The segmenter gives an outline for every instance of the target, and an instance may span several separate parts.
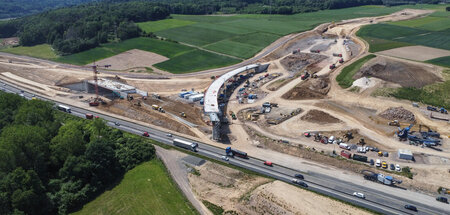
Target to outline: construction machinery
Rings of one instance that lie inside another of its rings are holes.
[[[448,114],[448,111],[443,107],[442,106],[439,110],[439,112],[444,114]]]
[[[329,69],[335,69],[337,67],[335,66],[337,65],[333,64],[329,66]]]
[[[98,75],[97,77],[98,72],[97,68],[100,67],[107,68],[111,66],[112,65],[106,65],[100,66],[95,64],[95,61],[91,67],[93,71],[94,83],[96,84],[94,85],[95,89],[96,97],[91,101],[89,103],[90,106],[97,106],[101,103],[99,102],[105,103],[99,98],[98,81]]]
[[[229,113],[233,120],[236,120],[237,118],[234,112],[232,111],[229,112]]]
[[[388,122],[389,127],[390,126],[394,126],[399,127],[400,125],[399,121],[398,120],[395,120]]]
[[[187,116],[185,112],[180,112],[180,116],[184,118],[188,117]]]

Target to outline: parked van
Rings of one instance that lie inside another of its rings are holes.
[[[381,160],[380,159],[376,159],[375,167],[376,166],[377,167],[381,167]]]

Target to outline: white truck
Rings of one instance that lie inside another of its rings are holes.
[[[192,151],[197,152],[198,143],[187,141],[179,139],[173,139],[173,144],[176,146],[187,149]]]
[[[71,113],[71,108],[67,106],[62,105],[58,105],[57,108],[59,110],[69,113]]]

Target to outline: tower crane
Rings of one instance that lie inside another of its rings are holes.
[[[99,98],[98,81],[98,75],[97,77],[98,72],[97,68],[101,67],[102,68],[108,68],[112,65],[105,65],[99,66],[101,65],[97,65],[96,66],[95,61],[91,67],[93,71],[94,83],[96,84],[94,84],[96,96],[93,101],[90,101],[89,104],[91,106],[98,106],[101,99]]]

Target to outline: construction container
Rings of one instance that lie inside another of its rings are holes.
[[[204,98],[204,94],[196,94],[198,95],[194,95],[189,97],[189,101],[194,102],[199,101]]]
[[[184,98],[184,99],[188,99],[192,96],[198,95],[200,93],[194,92],[193,93],[185,95]]]
[[[181,92],[180,94],[179,92],[179,97],[182,98],[184,98],[184,95],[191,93],[189,92]]]
[[[351,153],[346,151],[342,150],[340,154],[341,156],[346,158],[349,159],[351,158]]]

